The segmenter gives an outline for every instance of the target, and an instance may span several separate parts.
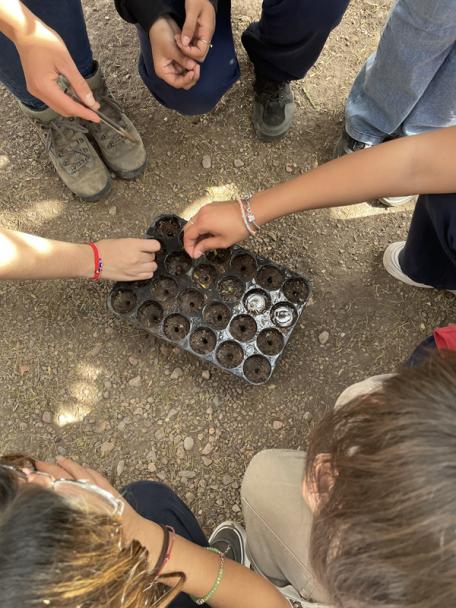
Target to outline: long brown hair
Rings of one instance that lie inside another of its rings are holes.
[[[185,578],[182,573],[168,574],[181,579],[172,589],[150,576],[147,551],[137,540],[127,544],[123,536],[121,518],[98,515],[79,509],[68,502],[64,496],[35,484],[20,483],[18,474],[0,466],[0,601],[2,608],[34,608],[38,606],[57,608],[164,608],[179,593]],[[33,458],[21,454],[1,458],[0,463],[34,467]]]
[[[328,593],[331,603],[342,608],[438,608],[456,606],[456,354],[446,351],[416,368],[404,368],[384,383],[382,390],[355,400],[325,415],[310,439],[306,473],[322,491],[311,534],[311,562],[317,577]],[[327,452],[326,466],[331,468],[334,485],[326,492],[315,465],[317,455]]]

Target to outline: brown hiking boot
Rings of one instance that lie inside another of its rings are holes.
[[[126,116],[122,107],[115,101],[107,87],[101,68],[98,63],[94,61],[95,73],[86,80],[100,106],[99,110],[129,132],[140,143],[139,145],[132,143],[103,122],[96,123],[88,121],[83,122],[97,143],[105,163],[118,176],[125,179],[132,179],[143,173],[146,166],[147,157],[145,148],[140,136],[133,124]]]
[[[42,111],[32,109],[19,102],[20,108],[36,127],[54,166],[58,174],[67,187],[76,195],[89,202],[97,201],[108,194],[111,188],[111,181],[105,166],[85,136],[88,130],[80,124],[79,119],[72,117],[68,118],[64,117],[48,107]]]

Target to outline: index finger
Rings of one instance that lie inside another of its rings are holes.
[[[210,48],[211,47],[201,39],[192,40],[192,43],[187,46],[184,46],[181,41],[179,35],[176,35],[175,38],[176,43],[182,52],[186,55],[197,61],[202,62],[204,61]]]
[[[38,471],[50,474],[56,479],[74,479],[74,477],[68,472],[59,466],[43,461],[36,461],[36,467]]]
[[[47,93],[45,100],[43,96],[41,98],[53,109],[64,116],[76,116],[95,122],[100,122],[100,118],[92,111],[84,107],[80,104],[74,101],[64,93],[55,82],[50,93],[52,94]]]
[[[160,242],[155,239],[143,239],[142,241],[141,250],[145,252],[156,252],[160,250],[161,246]]]

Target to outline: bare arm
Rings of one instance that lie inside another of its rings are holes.
[[[321,166],[292,180],[254,195],[251,200],[251,207],[260,226],[281,216],[311,209],[349,205],[386,196],[397,196],[420,193],[445,193],[456,192],[456,126],[420,135],[407,137],[344,156]],[[206,250],[228,246],[248,236],[237,203],[229,201],[204,206],[193,219],[194,225],[187,224],[185,228],[185,247],[190,255],[197,258]],[[199,236],[210,233],[214,236],[198,242]]]

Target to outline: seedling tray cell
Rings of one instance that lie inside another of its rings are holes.
[[[173,214],[160,214],[155,219],[145,235],[146,239],[157,239],[162,247],[156,258],[158,267],[151,280],[116,283],[108,297],[108,309],[117,316],[237,376],[254,385],[263,384],[269,380],[311,295],[312,288],[308,279],[237,245],[230,248],[207,253],[196,260],[191,259],[182,247],[185,220]]]

